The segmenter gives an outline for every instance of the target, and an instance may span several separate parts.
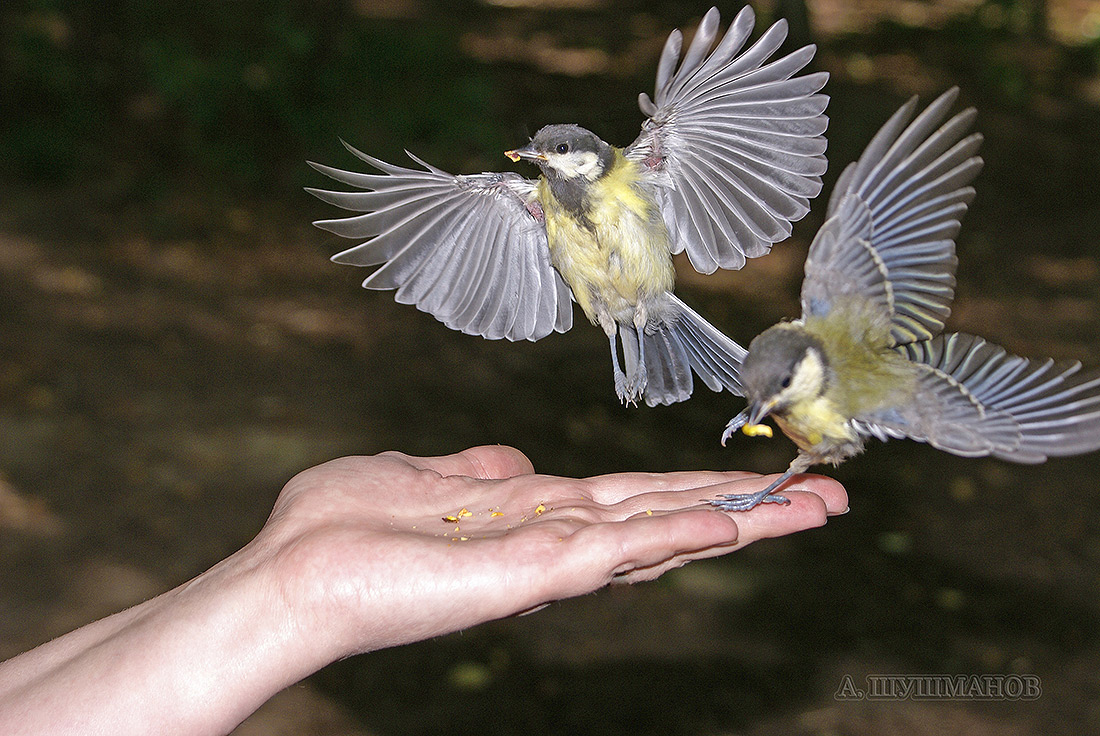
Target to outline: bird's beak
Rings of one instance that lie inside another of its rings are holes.
[[[748,423],[750,425],[757,425],[761,423],[763,419],[767,417],[775,406],[775,400],[770,400],[765,402],[750,404]]]
[[[543,161],[547,160],[545,154],[538,152],[530,144],[526,146],[505,152],[505,156],[514,162],[524,159],[535,161]]]

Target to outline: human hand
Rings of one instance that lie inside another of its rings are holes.
[[[393,453],[335,460],[300,473],[283,490],[266,525],[249,545],[194,579],[155,598],[85,626],[0,665],[0,733],[225,734],[278,691],[339,658],[358,652],[410,642],[534,608],[546,602],[589,592],[612,581],[646,580],[693,559],[724,554],[758,540],[824,524],[827,515],[847,509],[846,493],[837,482],[811,475],[794,482],[790,506],[762,506],[732,518],[703,501],[722,493],[744,493],[762,489],[771,478],[738,472],[623,473],[582,480],[535,475],[526,456],[508,447],[478,447],[447,457],[419,458]]]
[[[720,493],[747,493],[764,487],[770,478],[742,472],[623,473],[581,480],[534,474],[530,461],[512,447],[477,447],[447,457],[417,458],[390,451],[374,457],[344,457],[304,471],[286,485],[267,524],[250,547],[270,565],[296,625],[316,630],[314,642],[328,642],[327,659],[423,639],[534,608],[547,602],[590,592],[610,582],[649,580],[688,561],[727,553],[763,538],[778,536],[824,524],[828,514],[842,513],[848,504],[841,485],[820,475],[801,478],[787,507],[761,507],[732,518],[702,502]]]

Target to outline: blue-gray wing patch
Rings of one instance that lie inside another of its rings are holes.
[[[965,110],[940,125],[958,94],[955,88],[940,96],[909,124],[916,107],[916,98],[911,99],[881,128],[858,161],[844,170],[831,197],[826,221],[812,243],[806,262],[802,296],[803,316],[821,316],[830,312],[838,297],[858,295],[870,301],[889,323],[892,343],[901,344],[928,339],[942,331],[954,294],[956,258],[954,240],[974,191],[969,185],[983,165],[976,154],[982,139],[978,133],[963,137],[977,115],[973,109]]]
[[[434,168],[409,154],[424,170],[394,166],[345,145],[351,152],[383,174],[354,173],[312,163],[313,168],[338,181],[367,191],[341,192],[310,189],[306,190],[330,204],[366,214],[314,222],[316,226],[346,238],[369,239],[332,257],[335,262],[363,266],[381,265],[362,284],[368,289],[396,289],[396,300],[430,313],[451,328],[492,339],[537,340],[553,331],[568,331],[572,323],[571,291],[551,264],[541,212],[533,201],[533,182],[510,172],[455,176]]]
[[[649,116],[639,137],[626,150],[626,156],[652,171],[663,216],[669,229],[674,254],[686,249],[692,266],[702,273],[743,267],[746,258],[766,254],[772,244],[790,236],[792,222],[801,219],[809,210],[809,200],[821,191],[821,175],[826,171],[825,142],[827,96],[818,93],[827,81],[826,72],[794,77],[812,58],[816,48],[811,45],[768,63],[787,36],[786,22],[777,22],[754,44],[738,56],[754,26],[754,13],[748,6],[739,13],[717,47],[710,53],[720,22],[718,10],[712,8],[703,19],[678,69],[683,35],[675,30],[670,36],[659,61],[654,99],[643,93],[639,99],[642,112]]]
[[[910,437],[962,456],[990,455],[1015,462],[1039,463],[1051,456],[1073,455],[1100,449],[1100,371],[1083,371],[1077,361],[1036,360],[1015,356],[979,337],[955,332],[897,348],[920,368],[917,405],[901,414],[863,418],[864,429],[868,434]]]

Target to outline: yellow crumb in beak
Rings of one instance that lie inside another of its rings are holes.
[[[773,437],[773,431],[770,426],[762,424],[747,424],[742,427],[742,432],[746,435],[751,437],[760,436],[764,436],[769,438]]]
[[[521,156],[517,154],[514,150],[509,150],[503,154],[512,161],[517,162],[521,160]]]

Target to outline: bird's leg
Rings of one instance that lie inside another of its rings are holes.
[[[724,511],[747,511],[763,503],[774,503],[789,504],[790,500],[785,497],[771,494],[782,486],[794,475],[802,472],[809,468],[813,461],[810,457],[801,452],[784,473],[764,489],[754,494],[724,494],[715,499],[708,500],[711,504]]]
[[[643,395],[648,383],[645,355],[645,327],[648,321],[647,309],[640,303],[635,312],[633,321],[637,337],[638,351],[638,359],[636,369],[629,382],[628,387],[634,400]]]
[[[626,403],[632,400],[631,396],[628,390],[628,383],[627,378],[622,369],[619,361],[617,336],[618,326],[616,322],[608,316],[602,316],[597,320],[609,339],[612,362],[614,382],[616,393],[621,402]]]

